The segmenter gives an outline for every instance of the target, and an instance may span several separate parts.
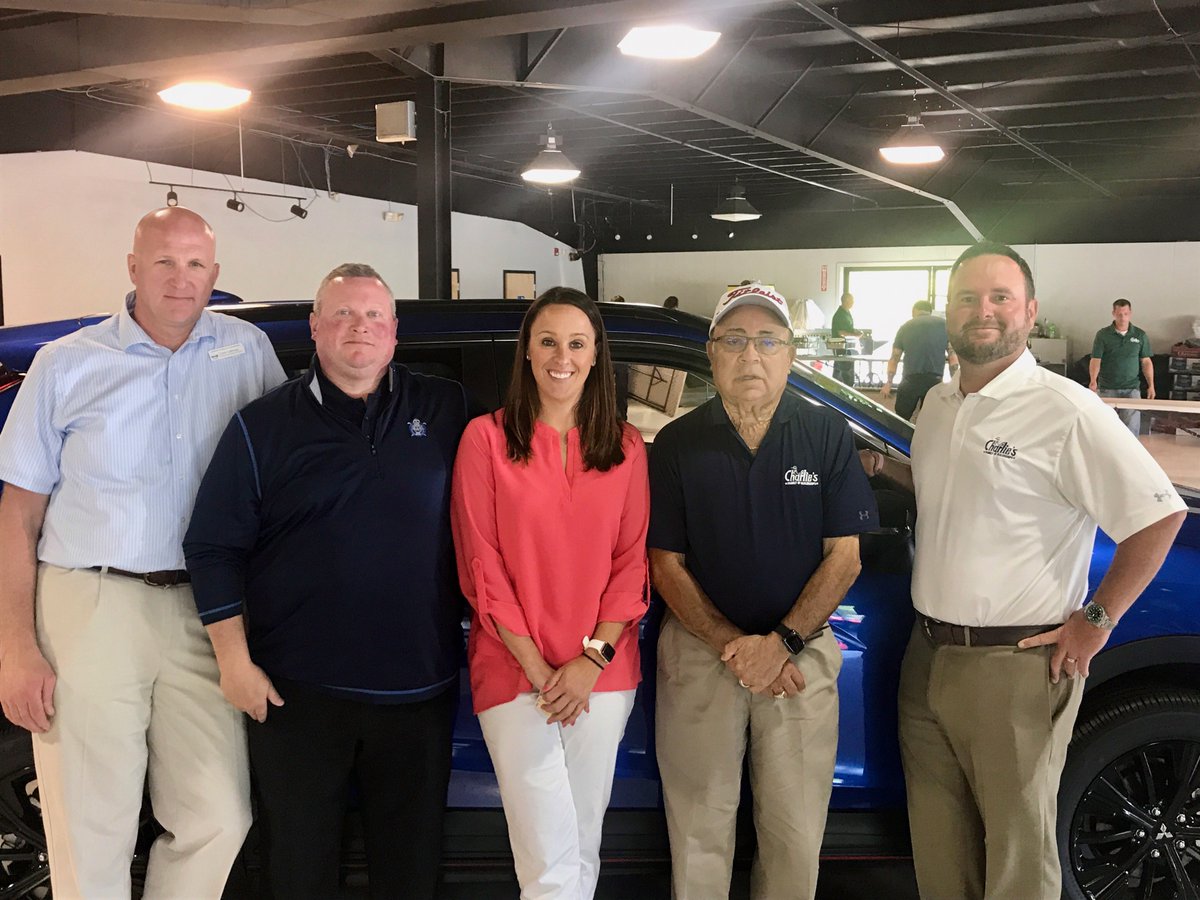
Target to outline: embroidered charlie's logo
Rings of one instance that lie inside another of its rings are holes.
[[[415,418],[408,423],[411,437],[427,437],[428,429],[427,423],[423,422],[418,418]]]
[[[984,449],[986,453],[997,456],[1012,459],[1017,458],[1018,450],[1007,442],[996,439],[992,439],[985,442]]]
[[[786,485],[819,485],[819,480],[818,474],[809,472],[807,469],[799,470],[796,466],[792,466],[785,474],[784,480]]]

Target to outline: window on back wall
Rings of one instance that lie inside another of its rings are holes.
[[[847,267],[843,269],[843,293],[847,291],[855,296],[853,315],[856,328],[871,330],[876,350],[871,355],[886,360],[892,352],[891,342],[900,326],[911,317],[911,308],[915,302],[924,300],[934,303],[935,315],[945,316],[950,264],[931,264],[920,266],[891,266]]]

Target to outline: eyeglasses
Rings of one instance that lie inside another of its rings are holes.
[[[717,346],[730,353],[740,353],[744,351],[749,343],[753,343],[757,352],[763,356],[773,356],[785,347],[791,346],[792,340],[769,336],[752,337],[736,334],[727,334],[711,339]]]

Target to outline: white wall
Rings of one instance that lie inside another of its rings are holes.
[[[1074,359],[1089,352],[1095,331],[1111,322],[1111,302],[1121,296],[1133,302],[1133,321],[1148,333],[1154,352],[1165,352],[1170,344],[1191,336],[1190,323],[1200,315],[1200,242],[1016,246],[1033,268],[1042,316],[1055,323],[1070,340],[1070,351]],[[811,298],[830,316],[841,294],[843,268],[873,263],[910,264],[949,264],[966,245],[955,246],[615,254],[600,257],[600,293],[605,299],[619,293],[628,300],[660,304],[668,294],[678,295],[681,308],[707,317],[727,285],[751,278],[774,284],[787,299]],[[820,266],[828,267],[827,290],[820,291]]]
[[[144,213],[165,204],[166,187],[148,185],[147,163],[93,154],[65,151],[0,155],[0,243],[6,324],[18,324],[114,310],[130,287],[125,264],[135,224]],[[400,298],[417,297],[417,208],[398,204],[392,207],[405,213],[401,223],[384,222],[385,202],[341,194],[336,201],[319,192],[304,221],[289,215],[290,200],[246,196],[247,210],[238,214],[224,207],[229,194],[187,189],[189,183],[226,188],[241,181],[212,173],[191,171],[155,164],[149,167],[155,181],[177,182],[180,202],[205,216],[216,230],[221,271],[217,286],[251,300],[310,298],[323,275],[342,261],[366,262],[377,268]],[[459,268],[463,298],[501,298],[502,270],[536,270],[538,291],[560,284],[584,289],[582,264],[568,262],[569,247],[519,223],[454,213],[452,217],[452,265]],[[311,197],[313,193],[290,186],[247,180],[245,189]]]

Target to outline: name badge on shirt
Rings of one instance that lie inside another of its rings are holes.
[[[245,350],[243,343],[236,343],[208,351],[210,358],[215,361],[238,356],[244,354]]]

